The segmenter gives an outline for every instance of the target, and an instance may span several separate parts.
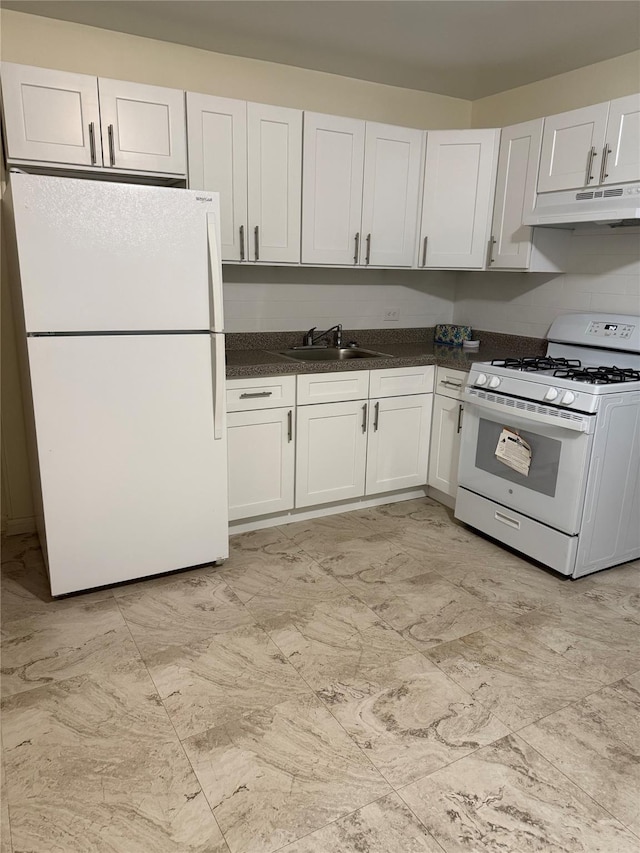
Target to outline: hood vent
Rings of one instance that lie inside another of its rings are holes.
[[[595,224],[616,226],[623,223],[627,226],[640,225],[640,182],[618,186],[594,188],[593,190],[563,191],[538,194],[533,211],[525,216],[524,223],[529,225],[568,228],[572,229],[581,225]]]

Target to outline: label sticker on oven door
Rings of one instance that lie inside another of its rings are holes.
[[[496,458],[506,465],[524,476],[528,476],[532,457],[532,453],[530,445],[517,433],[513,430],[505,427],[501,431],[495,453]]]

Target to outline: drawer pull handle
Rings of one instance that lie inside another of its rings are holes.
[[[461,382],[454,382],[447,380],[441,380],[440,384],[445,386],[448,387],[459,389],[463,386]]]
[[[496,520],[509,526],[519,531],[521,525],[520,521],[507,516],[500,512],[496,511],[494,516]]]
[[[267,397],[272,396],[273,392],[271,391],[263,391],[261,392],[244,392],[240,394],[240,399],[259,398]]]

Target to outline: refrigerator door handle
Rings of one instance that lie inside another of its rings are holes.
[[[216,332],[224,332],[223,308],[222,276],[220,255],[217,237],[217,223],[215,214],[207,212],[207,234],[209,258],[211,281],[211,314],[212,330]]]
[[[218,334],[212,334],[212,352],[214,395],[213,400],[214,436],[214,440],[220,440],[224,437],[226,425],[225,421],[226,383],[225,352],[224,335]]]

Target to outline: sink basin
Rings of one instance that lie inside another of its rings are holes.
[[[300,347],[279,352],[279,355],[295,360],[302,361],[340,361],[361,358],[378,358],[391,357],[386,354],[357,347],[348,347],[344,348],[332,347],[322,348]]]

